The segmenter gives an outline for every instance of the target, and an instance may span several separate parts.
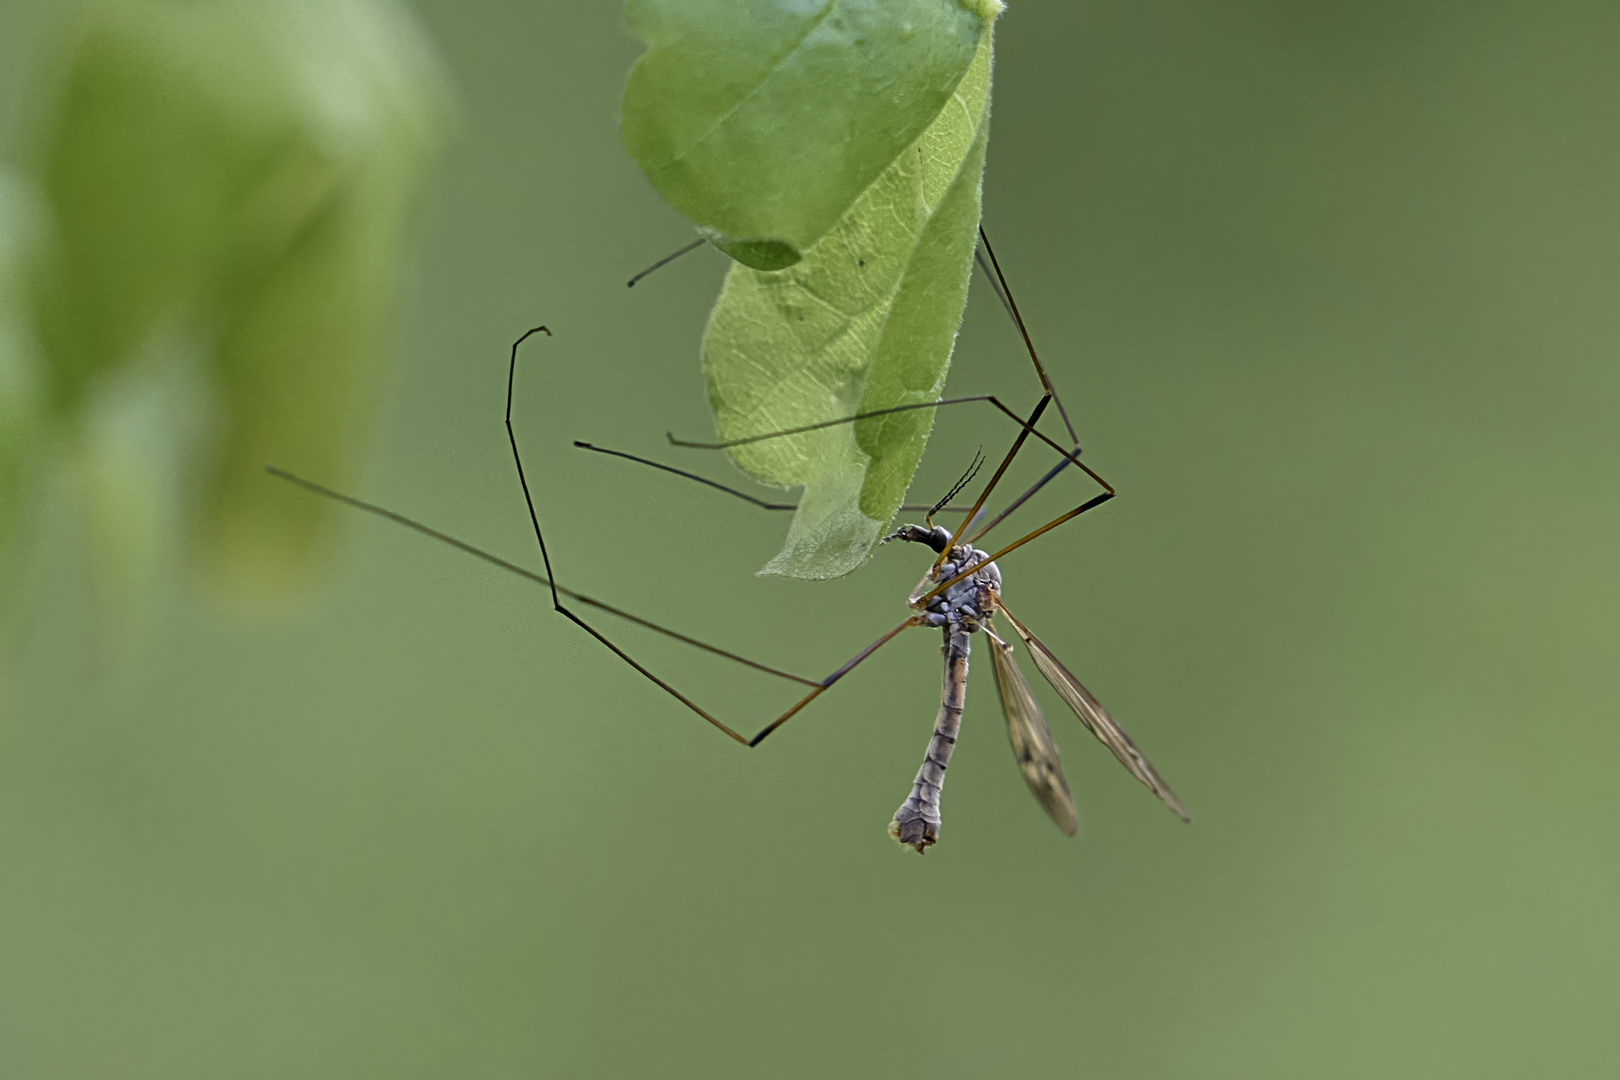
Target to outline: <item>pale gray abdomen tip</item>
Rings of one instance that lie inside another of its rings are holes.
[[[926,847],[935,843],[938,838],[938,824],[927,821],[922,815],[903,807],[889,824],[888,832],[900,845],[911,847],[920,854],[924,853]]]

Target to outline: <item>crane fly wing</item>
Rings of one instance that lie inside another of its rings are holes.
[[[1016,759],[1030,790],[1062,831],[1071,837],[1078,831],[1078,819],[1071,791],[1061,767],[1059,750],[1048,725],[1012,654],[1012,647],[991,637],[989,641],[995,678],[1007,724],[1008,736]]]
[[[998,594],[993,594],[996,606],[1004,614],[1028,649],[1041,673],[1093,734],[1104,743],[1135,777],[1151,790],[1184,821],[1191,822],[1191,818],[1178,798],[1109,713],[1039,640],[1005,606]]]

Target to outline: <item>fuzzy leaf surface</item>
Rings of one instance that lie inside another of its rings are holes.
[[[703,358],[710,399],[722,440],[737,439],[939,398],[967,295],[981,205],[981,183],[988,128],[992,38],[984,35],[967,74],[935,120],[860,196],[839,222],[792,267],[772,274],[733,264],[704,336]],[[760,572],[818,580],[847,574],[867,558],[903,500],[931,430],[934,410],[921,409],[732,448],[732,457],[747,473],[768,484],[804,487],[783,551]]]

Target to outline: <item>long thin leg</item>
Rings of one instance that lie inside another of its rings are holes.
[[[811,701],[871,655],[878,649],[906,629],[923,624],[923,619],[914,615],[880,637],[823,680],[821,684],[783,714],[764,728],[747,743],[751,747],[757,745]]]
[[[975,261],[985,276],[995,294],[1015,326],[1017,322],[1017,316],[1007,296],[996,277],[991,265],[986,259],[982,244],[975,247]]]
[[[763,509],[773,511],[796,511],[799,504],[771,502],[691,472],[625,452],[597,446],[587,442],[575,440],[574,447],[625,459],[692,480],[741,499]],[[936,512],[964,512],[968,507],[954,506],[935,507],[928,504],[906,504],[901,507],[901,511],[920,511],[932,509]]]
[[[1061,515],[1032,532],[995,552],[985,561],[996,562],[1008,553],[1020,547],[1050,530],[1113,498],[1116,493],[1111,488],[1077,507]],[[943,591],[976,571],[983,563],[972,563],[953,577],[937,584],[929,591],[912,602],[914,607],[921,608]]]
[[[932,568],[936,570],[943,564],[1000,480],[1024,444],[1029,434],[1051,400],[1050,394],[1045,394],[1039,401],[1002,462],[979,496],[968,515],[964,518],[952,535],[950,541],[938,554]]]
[[[1004,519],[1018,509],[1030,498],[1038,492],[1070,464],[1069,459],[1064,459],[1054,466],[1033,485],[1015,499],[998,514],[969,537],[968,542],[974,545]],[[1076,453],[1080,452],[1076,447]]]
[[[771,502],[717,482],[694,473],[625,452],[597,446],[587,442],[575,440],[574,447],[625,459],[692,480],[746,501],[762,509],[774,511],[788,511],[797,509],[797,503]]]
[[[1034,348],[1032,340],[996,258],[986,230],[981,223],[974,257],[1021,336],[1045,391],[1052,397],[1071,439],[1075,457],[1080,453],[1079,441],[1065,408]],[[973,397],[881,410],[823,424],[718,444],[689,442],[669,437],[675,445],[707,449],[722,448],[789,434],[796,434],[835,424],[911,409],[989,399],[1001,407],[992,397]],[[695,480],[769,510],[797,510],[797,504],[771,503],[696,475],[628,454],[577,442],[576,446],[618,456]],[[976,542],[1047,484],[1071,462],[1067,457],[974,534],[969,542]],[[707,240],[701,237],[658,261],[628,280],[631,287],[649,274],[705,244]],[[902,511],[924,510],[923,506],[904,505]]]
[[[819,430],[890,414],[981,401],[989,402],[1021,424],[1023,422],[993,395],[972,395],[873,410],[835,419],[736,439],[712,442],[679,439],[667,431],[666,436],[671,445],[686,448],[717,450]]]
[[[687,254],[708,242],[707,237],[699,237],[698,239],[686,245],[669,255],[659,260],[644,270],[633,276],[627,283],[627,287],[633,287],[639,281],[664,266]]]
[[[1046,444],[1070,462],[1085,471],[1100,483],[1104,483],[1073,452],[1065,449],[1010,409],[994,395],[974,395],[880,409],[808,425],[731,440],[715,442],[707,442],[679,439],[667,432],[668,441],[673,445],[685,448],[716,450],[814,431],[884,415],[914,410],[974,402],[988,402],[1025,431]]]
[[[1115,497],[1117,491],[1099,475],[1078,459],[1080,448],[1077,436],[1060,400],[1056,396],[1000,268],[987,234],[981,224],[980,237],[984,253],[988,255],[994,275],[992,284],[1018,328],[1046,391],[1045,396],[999,469],[979,499],[981,504],[1021,447],[1025,434],[1032,432],[1062,453],[1065,459],[1047,473],[1003,511],[974,534],[974,543],[1031,497],[1070,463],[1076,464],[1104,488],[1103,492],[991,555],[989,561],[993,562],[1061,524]],[[1056,402],[1066,428],[1075,440],[1074,453],[1063,451],[1032,427],[1048,399]],[[912,603],[919,609],[948,588],[972,574],[978,564],[971,564],[952,577],[939,583]],[[942,564],[950,548],[955,546],[977,512],[977,506],[935,561],[935,569]]]
[[[969,540],[976,543],[1049,483],[1071,463],[1078,465],[1108,492],[1113,493],[1114,489],[1091,469],[1078,460],[1081,449],[1076,431],[1039,357],[985,229],[980,225],[980,243],[975,253],[976,259],[1020,335],[1045,390],[1055,404],[1073,445],[1072,452],[1065,450],[1039,432],[1032,432],[1065,457],[998,514],[978,529]],[[670,442],[679,446],[708,449],[725,448],[788,435],[797,434],[893,412],[980,400],[989,401],[1016,421],[1023,423],[992,395],[977,395],[863,413],[833,421],[717,443],[707,443],[679,440],[670,434]]]
[[[1080,455],[1081,446],[1074,428],[1039,358],[1004,275],[995,256],[987,233],[981,224],[979,232],[981,243],[976,250],[976,259],[1020,335],[1045,389],[1053,398],[1072,441],[1074,455]],[[1057,464],[1003,510],[974,533],[969,542],[975,544],[1064,470],[1070,462],[1066,459]]]
[[[1074,444],[1078,447],[1079,439],[1061,401],[1052,385],[1044,366],[1039,359],[1026,325],[1023,320],[1002,272],[986,231],[981,223],[979,230],[980,240],[994,270],[999,292],[1021,335],[1045,391],[1053,397],[1065,426]]]
[[[555,610],[585,631],[638,672],[736,741],[750,747],[757,744],[883,645],[905,629],[921,624],[921,618],[913,615],[856,655],[851,660],[815,685],[808,694],[749,740],[719,720],[645,667],[601,633],[561,603],[553,571],[511,423],[511,412],[518,350],[521,344],[536,333],[543,332],[550,336],[550,331],[542,326],[527,331],[514,342],[511,352],[505,422],[515,462],[531,520],[546,570]]]
[[[1050,394],[1073,441],[1073,456],[1078,457],[1081,448],[1076,432],[1039,358],[1004,275],[995,256],[987,233],[981,224],[979,231],[981,242],[975,253],[976,260],[998,298],[1019,332],[1046,391]],[[1054,466],[992,519],[979,528],[967,541],[974,545],[1049,483],[1072,462],[1079,463],[1067,454],[1064,459]],[[1110,493],[1114,490],[1088,468],[1088,473]]]
[[[553,584],[551,580],[459,539],[385,508],[333,490],[268,463],[265,471],[307,491],[377,516],[406,527],[521,577],[549,588]],[[819,686],[818,681],[764,664],[683,634],[586,595],[558,585],[556,591],[573,599],[674,639],[757,670],[809,686]]]
[[[511,348],[505,415],[505,425],[524,496],[550,584],[555,609],[572,619],[576,618],[560,604],[554,575],[534,504],[527,482],[511,421],[516,364],[520,346],[534,334],[543,332],[551,338],[552,332],[543,325],[528,330],[515,340]]]
[[[1034,426],[1048,402],[1053,400],[1049,394],[1043,396],[1028,421],[1019,417],[993,395],[979,395],[887,408],[829,421],[733,440],[710,443],[677,439],[672,433],[667,436],[672,444],[688,448],[719,449],[812,431],[882,415],[922,408],[982,401],[990,403],[1018,424],[1022,431],[975,506],[953,536],[951,546],[955,546],[966,526],[972,522],[987,495],[995,486],[1028,436],[1033,435],[1063,456],[1065,464],[1074,464],[1104,489],[1104,493],[1077,512],[1099,505],[1118,494],[1112,486],[1079,458],[1077,452],[1064,449]],[[996,518],[997,523],[1060,471],[1054,468],[1041,482],[1018,498],[1013,505]],[[941,585],[928,595],[932,597],[945,586]],[[975,539],[989,530],[987,526],[976,534]],[[935,562],[936,568],[943,562],[942,558]],[[950,581],[959,580],[965,573]]]
[[[739,741],[755,745],[902,630],[921,623],[916,617],[909,619],[887,633],[832,673],[820,680],[811,679],[775,668],[706,643],[559,585],[555,589],[561,594],[677,640],[766,673],[812,687],[812,691],[750,740],[742,740],[735,732],[662,682],[610,644],[614,651],[683,703]],[[265,465],[266,472],[311,492],[383,518],[447,544],[484,561],[549,588],[554,584],[550,580],[447,534],[390,510],[317,484],[273,465]]]

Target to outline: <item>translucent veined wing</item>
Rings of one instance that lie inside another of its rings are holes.
[[[1093,734],[1108,747],[1127,769],[1160,798],[1185,822],[1193,820],[1180,801],[1110,714],[1061,663],[1005,606],[997,594],[992,593],[996,605],[1007,617],[1020,639],[1025,643],[1041,673]]]
[[[1008,735],[1015,757],[1031,791],[1062,831],[1071,837],[1078,831],[1078,819],[1071,792],[1061,767],[1059,749],[1044,717],[1013,657],[1011,645],[989,638],[995,679],[1007,723]]]

